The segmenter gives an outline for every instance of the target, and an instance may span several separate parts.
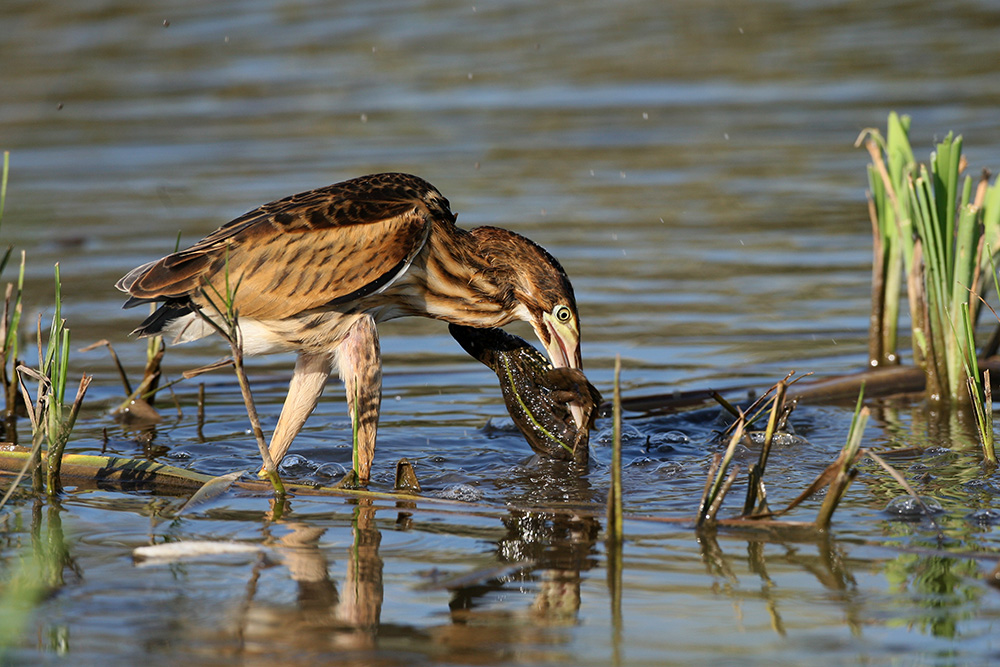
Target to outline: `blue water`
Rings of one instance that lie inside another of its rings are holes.
[[[28,254],[25,323],[51,317],[52,264],[60,262],[67,322],[77,346],[109,338],[134,377],[144,363],[145,347],[126,338],[142,314],[124,310],[112,283],[128,270],[200,237],[260,203],[366,172],[408,170],[431,180],[450,200],[461,224],[507,226],[538,241],[561,260],[577,288],[588,377],[609,395],[614,357],[621,354],[624,395],[734,386],[766,387],[792,370],[821,376],[858,371],[866,359],[871,254],[864,151],[852,146],[862,128],[883,126],[891,109],[913,115],[913,145],[922,159],[948,130],[964,133],[971,172],[1000,165],[995,8],[989,3],[663,2],[304,2],[6,3],[0,9],[0,148],[11,151],[11,174],[0,236]],[[381,329],[386,377],[374,488],[388,490],[398,458],[412,460],[426,495],[465,502],[408,506],[297,496],[276,522],[268,497],[234,490],[172,521],[150,518],[178,499],[142,492],[72,486],[58,505],[18,497],[5,510],[0,560],[8,582],[34,550],[56,550],[52,590],[26,621],[10,659],[17,663],[177,664],[320,664],[768,664],[829,663],[985,664],[996,657],[997,592],[984,581],[995,560],[997,476],[980,470],[971,425],[912,402],[875,403],[864,446],[913,451],[890,459],[917,489],[945,508],[935,520],[901,521],[882,510],[901,491],[870,461],[864,461],[828,535],[695,533],[689,523],[659,523],[693,517],[717,442],[715,411],[653,418],[628,414],[625,459],[626,540],[619,584],[602,536],[609,469],[607,419],[598,424],[589,474],[534,459],[521,437],[504,427],[505,413],[493,373],[463,355],[440,322],[389,322]],[[180,383],[160,404],[164,419],[151,433],[126,430],[107,414],[123,393],[105,350],[73,354],[71,376],[96,375],[70,449],[149,458],[211,474],[256,469],[257,455],[234,380],[224,371],[202,377],[208,395],[204,425],[197,422],[197,381]],[[847,436],[850,407],[803,404],[791,419],[803,442],[775,450],[766,480],[773,506],[792,500],[836,455]],[[285,476],[328,485],[350,462],[349,423],[338,383],[334,382],[296,443]],[[163,566],[132,564],[134,546],[183,539],[237,540],[268,545],[272,561],[225,556]],[[276,422],[293,360],[281,356],[250,361],[250,374],[266,431]],[[225,355],[222,344],[208,342],[168,349],[164,367],[170,378]],[[810,521],[821,501],[814,498],[789,518]],[[744,489],[738,482],[722,515],[737,513]],[[740,449],[736,461],[746,469],[757,453]]]

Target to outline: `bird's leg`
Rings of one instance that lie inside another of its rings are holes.
[[[368,481],[374,454],[381,398],[382,373],[379,340],[374,320],[366,315],[357,320],[351,327],[338,348],[340,375],[344,382],[353,427],[357,437],[353,453],[354,468],[360,482],[364,483]]]
[[[289,390],[269,446],[270,454],[276,466],[287,452],[293,439],[299,432],[316,405],[333,367],[333,355],[316,355],[301,353],[297,359],[293,376],[290,382]]]

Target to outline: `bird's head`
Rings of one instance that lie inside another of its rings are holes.
[[[507,309],[517,318],[530,323],[554,367],[582,368],[580,348],[580,324],[573,289],[568,277],[558,261],[542,247],[523,237],[507,230],[488,227],[481,227],[471,231],[479,242],[479,251],[489,264],[495,282],[505,286],[503,299]]]
[[[523,297],[520,303],[527,312],[522,318],[530,323],[548,355],[555,368],[582,368],[580,349],[579,321],[576,306],[571,288],[566,291],[558,294],[551,292],[534,293]]]

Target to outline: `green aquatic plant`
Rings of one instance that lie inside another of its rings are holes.
[[[910,118],[891,113],[885,138],[877,129],[867,129],[861,136],[872,160],[868,170],[870,191],[869,210],[873,229],[874,247],[872,313],[869,340],[869,363],[874,366],[898,363],[898,317],[901,292],[900,272],[905,269],[914,363],[925,372],[927,397],[956,403],[967,395],[963,387],[967,383],[966,359],[975,352],[963,330],[963,312],[970,311],[970,323],[976,323],[980,305],[970,298],[970,291],[979,294],[993,255],[986,248],[995,248],[1000,237],[1000,185],[989,183],[989,173],[984,173],[975,189],[970,176],[961,177],[967,163],[962,154],[963,139],[950,133],[938,143],[927,165],[916,163],[909,140]]]
[[[50,496],[61,492],[60,467],[62,456],[91,378],[85,374],[81,379],[75,400],[67,412],[65,402],[65,393],[68,381],[70,332],[61,316],[61,283],[59,265],[55,265],[54,313],[45,346],[43,351],[41,317],[38,323],[38,369],[28,368],[18,360],[18,346],[25,271],[25,254],[22,250],[17,284],[9,283],[6,292],[3,316],[0,322],[0,377],[5,397],[5,434],[10,441],[16,440],[16,417],[21,398],[32,425],[32,455],[0,503],[1,507],[26,473],[32,472],[34,490],[39,493],[43,488]],[[4,214],[9,168],[9,153],[5,151],[0,179],[0,224]],[[48,454],[44,479],[40,468],[42,443],[47,446]],[[14,247],[9,246],[0,260],[0,273],[6,268]],[[38,383],[33,401],[25,383],[26,377]]]
[[[18,362],[18,335],[21,316],[25,267],[25,253],[22,251],[17,283],[7,283],[3,315],[0,321],[0,380],[3,386],[5,400],[4,421],[5,438],[10,441],[16,441],[16,415],[19,396],[16,369]]]
[[[86,375],[82,376],[74,402],[66,412],[65,393],[68,382],[69,370],[70,332],[61,316],[61,284],[59,267],[56,263],[55,270],[55,286],[54,311],[47,341],[43,351],[41,329],[41,318],[39,317],[37,340],[39,364],[36,370],[22,364],[17,367],[18,381],[32,427],[32,439],[34,486],[36,491],[41,491],[43,487],[50,496],[61,492],[60,471],[62,457],[92,377]],[[41,478],[41,447],[44,442],[47,447],[46,467],[44,485]],[[25,381],[26,376],[37,383],[34,400],[30,394]]]
[[[889,117],[886,139],[873,129],[866,145],[870,153],[874,151],[868,170],[869,192],[869,209],[873,230],[874,249],[872,291],[872,309],[869,342],[869,361],[874,366],[899,363],[898,350],[898,330],[899,302],[904,258],[908,267],[913,265],[914,249],[908,200],[901,201],[898,193],[906,192],[908,169],[915,161],[908,138],[910,119],[893,113]],[[912,317],[915,329],[919,328],[924,320],[920,317]],[[911,301],[911,315],[920,302]]]
[[[972,309],[971,304],[962,310],[962,328],[960,333],[965,339],[963,362],[965,367],[969,396],[984,457],[988,463],[995,466],[997,462],[995,450],[993,425],[992,391],[989,368],[980,373],[978,360],[975,350],[974,329],[970,312]]]
[[[18,278],[16,283],[8,283],[5,294],[3,315],[0,324],[0,381],[3,387],[5,401],[4,422],[4,436],[6,440],[16,441],[16,410],[19,395],[16,374],[18,347],[18,332],[22,309],[22,301],[25,267],[25,255],[22,250]],[[2,224],[5,207],[9,168],[9,151],[3,153],[3,167],[0,176],[0,226]],[[6,269],[13,251],[13,245],[8,245],[0,261],[0,275]]]
[[[2,222],[6,201],[6,194],[8,181],[9,165],[9,151],[4,151],[3,156],[2,172],[0,172],[0,222]],[[2,273],[10,259],[13,249],[13,245],[9,245],[0,259],[0,273]]]
[[[861,448],[861,443],[864,430],[870,415],[870,409],[863,406],[864,386],[862,385],[851,421],[847,439],[836,461],[831,465],[833,476],[828,485],[828,489],[814,523],[818,529],[825,530],[829,529],[834,512],[846,493],[848,487],[859,472],[854,466]]]

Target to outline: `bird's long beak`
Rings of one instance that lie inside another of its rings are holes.
[[[582,368],[579,336],[576,330],[557,320],[548,313],[542,315],[543,324],[549,336],[544,336],[537,332],[541,341],[549,340],[545,345],[546,351],[553,365],[558,368],[563,367]]]
[[[537,332],[546,349],[546,351],[553,366],[558,368],[563,367],[582,368],[579,334],[576,330],[557,320],[548,313],[542,313],[542,324],[546,329],[549,336],[544,336]],[[570,402],[568,406],[578,428],[586,428],[583,406],[576,402]],[[544,343],[547,338],[548,342]]]

